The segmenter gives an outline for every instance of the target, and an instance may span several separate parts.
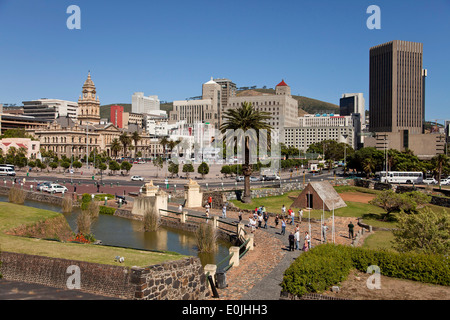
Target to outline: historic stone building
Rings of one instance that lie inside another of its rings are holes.
[[[153,155],[162,148],[157,141],[151,140],[148,134],[142,129],[137,126],[130,126],[126,128],[119,128],[112,123],[100,124],[100,102],[96,92],[96,88],[89,72],[88,77],[83,86],[81,95],[78,101],[78,122],[68,117],[59,117],[52,122],[47,124],[46,128],[28,128],[27,132],[39,138],[41,147],[46,151],[51,150],[55,152],[58,157],[62,156],[80,158],[94,151],[101,153],[105,152],[107,156],[115,157],[115,155],[111,148],[114,139],[118,139],[125,132],[131,137],[133,132],[138,131],[141,138],[138,142],[137,151],[141,152],[143,157],[149,157]],[[118,152],[118,156],[130,157],[135,155],[134,151],[129,150],[125,155],[122,151]],[[131,145],[135,146],[132,140]]]

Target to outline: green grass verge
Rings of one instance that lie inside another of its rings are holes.
[[[119,255],[125,257],[125,262],[120,266],[145,266],[157,264],[171,260],[179,260],[187,256],[172,252],[151,252],[133,249],[111,247],[87,244],[65,243],[54,241],[8,235],[5,231],[24,225],[31,225],[44,220],[55,218],[62,215],[60,213],[19,205],[4,202],[0,202],[0,238],[1,250],[5,251],[44,256],[56,258],[71,259],[102,264],[116,265],[114,258]]]

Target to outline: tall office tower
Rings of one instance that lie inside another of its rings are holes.
[[[363,93],[344,93],[341,98],[340,101],[340,116],[349,116],[353,113],[357,113],[360,114],[361,119],[365,119],[365,100],[363,96]]]
[[[149,96],[144,96],[144,92],[135,92],[132,96],[132,108],[131,112],[136,113],[152,113],[152,111],[156,111],[160,110],[160,100],[159,100],[157,95]]]
[[[423,93],[424,71],[422,67],[423,63],[423,44],[412,42],[396,40],[370,48],[370,68],[369,101],[370,107],[369,111],[370,125],[370,132],[401,132],[407,136],[410,134],[418,134],[423,132],[424,104]]]
[[[231,81],[231,80],[223,78],[218,78],[220,79],[214,79],[215,82],[221,86],[221,109],[219,110],[220,114],[219,115],[219,120],[221,117],[221,113],[222,115],[225,110],[226,106],[227,106],[229,97],[235,97],[237,88],[236,89],[236,84]]]

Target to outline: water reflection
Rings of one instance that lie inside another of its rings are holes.
[[[203,264],[216,264],[228,255],[229,242],[219,241],[218,247],[216,252],[212,254],[200,254],[197,250],[195,236],[191,233],[185,231],[164,227],[160,227],[157,231],[151,232],[143,232],[143,222],[109,215],[99,215],[99,218],[92,224],[92,232],[96,239],[101,240],[104,244],[139,249],[144,249],[177,252],[184,255],[198,256]],[[49,204],[26,200],[25,205],[27,206],[59,212],[61,212],[61,207]],[[79,209],[73,212],[64,214],[72,230],[76,230],[76,220],[79,213]],[[7,201],[7,197],[0,195],[0,201]]]

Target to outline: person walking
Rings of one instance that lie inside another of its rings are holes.
[[[299,250],[300,250],[300,234],[299,230],[295,230],[297,231],[294,233],[296,248],[294,249]]]
[[[310,237],[308,231],[306,231],[305,234],[304,241],[304,245],[303,249],[304,251],[308,251],[310,248]]]
[[[283,205],[281,209],[283,217],[286,215],[286,208],[284,204]]]
[[[275,223],[277,229],[279,222],[279,218],[278,213],[275,218]]]
[[[291,209],[288,210],[291,220],[290,224],[293,225],[294,225],[294,221],[295,215],[294,211]]]
[[[208,202],[211,209],[212,207],[212,199],[211,195],[208,199]]]
[[[328,225],[327,227],[326,223],[325,221],[322,227],[322,231],[323,241],[325,244],[327,241],[327,235]]]
[[[294,247],[295,237],[293,232],[291,232],[288,237],[289,243],[289,251],[294,251]]]
[[[223,205],[222,212],[222,218],[225,219],[226,217],[226,212],[227,208],[226,210],[226,205]]]
[[[354,226],[352,222],[352,221],[348,224],[349,238],[353,240],[354,238]]]
[[[239,218],[239,223],[243,222],[242,221],[242,210],[239,210],[238,216]]]
[[[268,213],[264,211],[263,216],[264,224],[264,228],[267,229],[268,217],[269,219]]]
[[[285,219],[283,216],[281,219],[281,229],[282,229],[281,231],[281,235],[285,235],[286,223]]]
[[[303,222],[302,221],[303,214],[303,210],[301,208],[298,212],[299,216],[299,223]]]

